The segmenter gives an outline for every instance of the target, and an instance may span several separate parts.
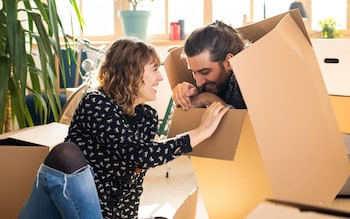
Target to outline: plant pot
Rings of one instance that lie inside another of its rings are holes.
[[[147,35],[148,23],[150,15],[150,11],[145,11],[135,10],[137,11],[129,10],[121,10],[123,11],[119,11],[119,17],[120,15],[123,31],[125,36],[132,36],[137,37],[143,40],[147,40]]]

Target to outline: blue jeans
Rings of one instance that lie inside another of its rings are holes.
[[[54,219],[90,219],[103,219],[98,196],[91,167],[88,165],[81,170],[71,174],[66,174],[42,164],[39,169],[37,178],[34,183],[32,192],[27,202],[20,212],[19,219],[49,219],[47,218]]]

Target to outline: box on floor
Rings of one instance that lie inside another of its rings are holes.
[[[0,188],[0,218],[18,218],[19,211],[27,199],[31,191],[39,166],[43,162],[51,147],[63,141],[68,131],[68,126],[60,123],[50,123],[50,124],[31,127],[23,129],[10,133],[0,135],[0,171],[1,175]]]

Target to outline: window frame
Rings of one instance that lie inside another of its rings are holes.
[[[84,36],[82,30],[77,37],[86,38],[93,42],[97,42],[102,44],[110,42],[123,35],[121,23],[120,19],[117,12],[120,10],[125,10],[129,9],[129,4],[128,0],[114,0],[114,35],[102,36],[90,36],[88,37]],[[179,41],[177,42],[169,40],[169,25],[168,17],[169,13],[168,8],[168,0],[164,0],[165,2],[165,18],[164,22],[165,28],[165,33],[163,34],[151,35],[151,36],[149,41],[155,44],[162,45],[169,44],[169,43],[177,45],[183,44],[183,41]],[[312,17],[311,10],[312,0],[299,0],[302,2],[309,17],[309,19],[304,22],[307,31],[308,31],[310,38],[319,38],[319,32],[311,29],[311,21]],[[212,5],[214,0],[203,0],[203,8],[204,12],[203,21],[204,25],[211,23],[213,15],[212,10]],[[347,25],[345,30],[340,30],[340,31],[344,38],[350,37],[350,24],[349,19],[350,13],[350,7],[347,7]],[[250,0],[250,15],[246,15],[251,19],[246,23],[254,22],[254,0]],[[82,14],[84,13],[83,4],[83,0],[78,0],[79,4]],[[347,4],[350,5],[350,0],[347,0]]]

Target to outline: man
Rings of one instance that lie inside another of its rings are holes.
[[[218,101],[230,105],[234,108],[241,109],[246,109],[246,105],[243,98],[238,84],[228,60],[244,49],[245,43],[238,33],[231,27],[219,21],[217,21],[211,24],[193,31],[187,39],[184,46],[184,51],[187,57],[187,63],[190,71],[191,71],[196,82],[196,86],[187,82],[182,82],[174,87],[172,97],[176,105],[185,110],[194,107],[205,107],[214,101]]]

